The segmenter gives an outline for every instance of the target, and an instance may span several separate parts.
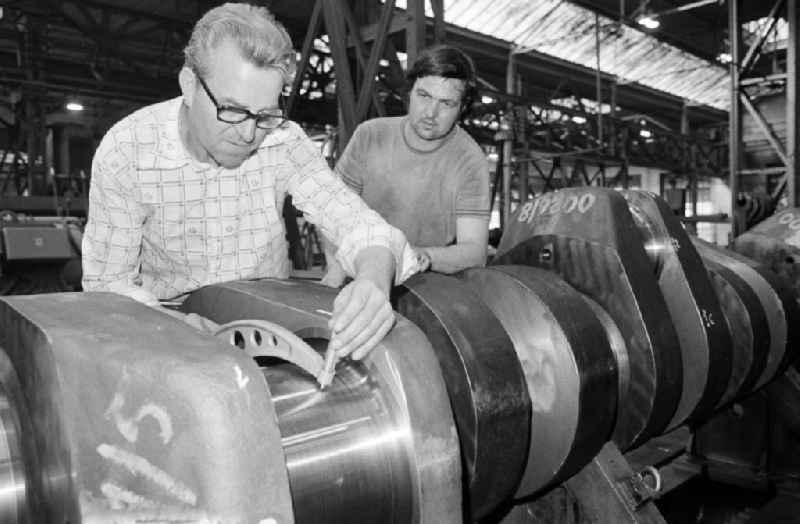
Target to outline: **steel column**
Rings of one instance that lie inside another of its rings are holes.
[[[511,213],[511,189],[513,146],[513,127],[512,123],[513,115],[513,104],[509,101],[506,106],[506,120],[509,126],[508,133],[508,137],[503,143],[503,156],[504,160],[503,169],[503,184],[502,195],[503,199],[502,216],[502,225],[504,228]],[[513,95],[514,89],[514,79],[516,75],[514,52],[513,45],[509,50],[507,67],[506,72],[506,92]]]
[[[344,18],[341,11],[342,7],[339,3],[332,0],[322,0],[322,4],[326,29],[330,36],[330,44],[335,64],[338,100],[340,105],[339,140],[338,147],[343,150],[356,126],[355,107],[355,95],[347,52],[347,43]]]
[[[425,0],[407,0],[407,10],[406,41],[407,67],[414,63],[420,52],[425,47],[426,37]]]
[[[786,154],[787,158],[785,179],[787,183],[787,189],[786,193],[789,207],[797,206],[800,199],[798,192],[797,175],[800,168],[800,158],[798,158],[798,123],[800,119],[798,114],[797,93],[798,74],[797,61],[800,57],[797,34],[798,28],[798,18],[800,14],[797,7],[797,0],[788,0],[787,8],[788,30],[787,53],[786,108],[786,119],[787,133]]]
[[[286,110],[288,115],[291,115],[305,71],[308,65],[310,56],[313,46],[313,42],[319,31],[321,19],[321,4],[322,0],[316,0],[312,12],[309,23],[308,29],[303,42],[300,61],[297,65],[296,74],[288,101]]]
[[[445,42],[444,2],[444,0],[431,0],[431,5],[434,16],[434,42],[438,44]]]
[[[729,185],[731,193],[731,241],[739,233],[734,211],[737,205],[737,197],[739,182],[738,178],[741,158],[741,147],[742,127],[740,105],[740,87],[739,83],[740,75],[740,58],[741,30],[739,16],[739,0],[728,0],[728,17],[731,61],[730,65],[731,91],[729,118]]]

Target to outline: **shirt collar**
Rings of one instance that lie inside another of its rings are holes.
[[[182,141],[178,127],[178,115],[183,103],[183,97],[180,96],[165,102],[163,107],[158,111],[162,114],[156,124],[157,138],[155,149],[155,169],[171,169],[183,167],[191,162],[191,158]]]

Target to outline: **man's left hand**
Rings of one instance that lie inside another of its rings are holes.
[[[343,288],[334,301],[334,310],[330,323],[332,331],[331,346],[339,359],[348,356],[356,360],[362,359],[380,342],[393,326],[395,320],[395,316],[386,291],[371,279],[358,278]]]

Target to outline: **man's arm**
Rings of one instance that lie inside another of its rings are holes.
[[[435,247],[415,248],[416,250],[427,254],[431,261],[430,270],[448,274],[457,272],[470,267],[481,267],[486,265],[488,238],[488,218],[473,216],[463,216],[456,219],[457,240],[454,245],[443,247]]]
[[[326,265],[326,272],[321,281],[322,284],[336,288],[341,287],[344,283],[347,277],[346,273],[340,263],[335,259],[336,247],[324,234],[322,240]]]
[[[385,247],[374,246],[361,249],[355,259],[356,272],[354,280],[343,289],[335,299],[331,327],[332,331],[331,346],[337,353],[338,359],[349,355],[357,360],[362,358],[381,341],[394,324],[395,319],[394,312],[389,302],[389,295],[395,271],[394,253]]]
[[[336,257],[346,273],[355,279],[340,292],[336,300],[331,326],[335,334],[332,344],[339,356],[351,355],[355,358],[362,358],[379,342],[390,328],[393,316],[387,293],[393,281],[400,282],[416,270],[415,257],[402,232],[391,226],[372,210],[332,172],[308,138],[303,136],[296,142],[289,145],[288,159],[295,168],[289,174],[286,188],[293,196],[294,202],[331,242],[338,247]]]
[[[367,134],[364,127],[358,126],[336,164],[334,172],[353,192],[360,196],[363,190],[364,168],[363,154],[365,138]],[[347,277],[345,270],[335,257],[338,246],[323,234],[323,243],[327,267],[321,283],[328,286],[337,288],[343,285]]]

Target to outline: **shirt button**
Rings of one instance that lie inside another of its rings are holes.
[[[229,226],[226,227],[226,232],[231,232],[233,231],[233,227],[229,225]]]
[[[194,227],[193,227],[189,229],[189,233],[191,234],[195,234],[197,233],[197,229]]]

